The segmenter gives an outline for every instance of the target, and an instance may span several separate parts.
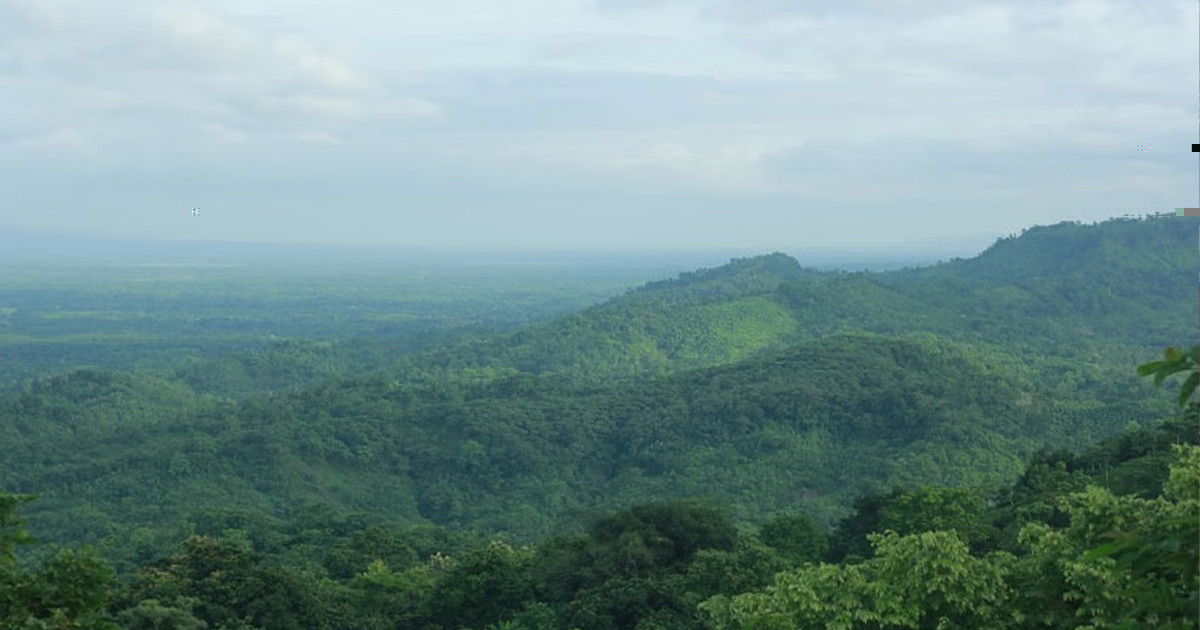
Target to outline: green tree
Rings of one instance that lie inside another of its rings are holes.
[[[1030,524],[1022,531],[1021,540],[1030,551],[1017,565],[1013,583],[1022,586],[1020,608],[1038,616],[1041,623],[1064,625],[1083,624],[1091,628],[1195,628],[1200,597],[1196,558],[1200,556],[1200,543],[1195,532],[1200,531],[1200,446],[1176,446],[1177,457],[1162,497],[1151,499],[1115,495],[1106,489],[1094,486],[1060,499],[1071,520],[1066,528],[1057,529],[1043,524]]]
[[[904,535],[926,531],[952,531],[974,548],[982,547],[997,534],[987,523],[984,517],[986,506],[978,490],[967,488],[950,488],[930,487],[903,494],[883,508],[878,527],[879,531],[890,530]]]
[[[107,615],[113,572],[89,549],[63,550],[39,566],[29,569],[21,567],[17,555],[17,547],[34,543],[18,513],[19,507],[34,497],[0,493],[0,627],[35,630],[68,629],[106,630],[117,628]]]
[[[729,597],[717,596],[700,605],[717,630],[781,630],[797,628],[826,628],[842,630],[877,628],[904,628],[937,630],[1010,627],[1014,619],[1003,609],[1010,593],[1003,579],[1006,556],[998,555],[983,559],[973,557],[965,543],[952,532],[927,532],[905,536],[890,532],[870,536],[875,552],[872,558],[855,565],[811,565],[779,574],[765,591]]]
[[[816,521],[806,514],[792,514],[777,517],[764,524],[759,531],[759,538],[783,557],[790,565],[798,565],[802,563],[820,561],[828,551],[829,535]]]
[[[418,624],[424,614],[422,609],[435,583],[435,575],[430,565],[415,566],[402,571],[394,571],[382,560],[376,560],[369,565],[366,571],[354,577],[350,584],[364,627],[379,628],[410,627]]]
[[[515,549],[501,542],[492,542],[487,547],[469,552],[453,559],[446,571],[440,574],[427,601],[430,618],[443,628],[480,628],[510,618],[533,600],[534,586],[530,568],[533,557],[532,551]]]
[[[178,598],[175,606],[167,606],[154,599],[141,600],[135,607],[125,609],[117,616],[123,627],[128,630],[205,630],[209,627],[207,623],[195,617],[191,612],[191,608],[196,604],[198,600],[187,598]]]
[[[689,597],[696,597],[696,603],[718,594],[733,595],[763,588],[767,585],[776,573],[797,564],[772,547],[767,546],[751,535],[740,536],[733,550],[705,549],[696,552],[687,568],[685,582]]]

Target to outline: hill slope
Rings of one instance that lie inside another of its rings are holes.
[[[155,389],[165,405],[141,408],[118,394],[142,377],[112,376],[110,386],[76,390],[98,378],[82,373],[38,385],[34,392],[0,395],[0,431],[12,449],[0,469],[0,488],[43,495],[31,514],[41,530],[60,540],[94,541],[135,530],[132,540],[166,540],[186,513],[207,508],[238,507],[278,514],[310,501],[372,512],[399,520],[504,531],[529,540],[570,523],[577,511],[704,494],[733,504],[739,516],[753,520],[801,505],[829,521],[844,514],[855,497],[896,484],[997,482],[1015,477],[1027,455],[1043,445],[1078,445],[1158,417],[1155,409],[1134,403],[1122,406],[1050,401],[1036,385],[1006,367],[1012,359],[934,340],[905,340],[869,335],[839,335],[731,365],[634,382],[588,387],[551,377],[518,376],[475,384],[445,380],[417,385],[374,377],[230,403],[197,399],[162,382],[144,381],[134,387]],[[79,417],[118,418],[77,433],[64,426]],[[180,403],[178,412],[165,411],[173,399]]]
[[[724,267],[682,275],[675,280],[652,283],[590,309],[512,334],[443,349],[410,359],[405,368],[449,370],[475,369],[568,374],[590,378],[664,373],[731,363],[761,353],[832,334],[862,331],[893,335],[929,333],[1014,354],[1044,377],[1090,368],[1077,382],[1120,378],[1128,387],[1108,394],[1144,396],[1149,390],[1136,387],[1126,367],[1165,346],[1199,335],[1200,309],[1193,296],[1197,255],[1195,221],[1167,215],[1137,220],[1116,220],[1094,225],[1068,223],[1031,229],[1019,236],[1001,240],[974,259],[952,261],[931,267],[878,273],[820,272],[804,268],[783,253],[734,261]]]

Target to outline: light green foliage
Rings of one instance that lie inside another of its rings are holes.
[[[1200,499],[1200,447],[1178,444],[1173,447],[1177,460],[1171,467],[1168,480],[1164,488],[1164,497],[1184,508],[1194,506]]]
[[[885,507],[878,526],[880,530],[891,530],[903,535],[929,531],[952,531],[970,545],[979,545],[995,535],[984,521],[985,503],[977,490],[966,488],[945,488],[929,487],[901,495]]]
[[[1068,606],[1048,605],[1041,614],[1047,623],[1076,624],[1082,628],[1193,628],[1197,622],[1198,588],[1196,558],[1200,552],[1196,534],[1200,529],[1200,504],[1195,497],[1200,485],[1197,466],[1200,446],[1177,447],[1178,461],[1173,467],[1162,498],[1150,499],[1115,495],[1097,486],[1067,496],[1062,500],[1071,520],[1069,526],[1060,530],[1034,523],[1022,530],[1021,541],[1031,551],[1020,563],[1017,583],[1027,584],[1029,598],[1065,602]],[[1037,601],[1026,601],[1022,609],[1039,610]]]
[[[813,565],[780,574],[765,592],[710,599],[701,606],[718,630],[750,629],[823,628],[846,630],[861,628],[1007,628],[1009,619],[1003,608],[1009,595],[1000,566],[991,560],[974,558],[960,538],[949,532],[927,532],[903,537],[891,532],[873,536],[874,557],[857,565]]]
[[[400,624],[408,625],[423,618],[423,608],[434,588],[439,570],[431,563],[414,566],[404,570],[394,571],[382,560],[376,560],[362,573],[354,577],[349,583],[353,595],[355,608],[365,627],[378,627],[383,628]]]

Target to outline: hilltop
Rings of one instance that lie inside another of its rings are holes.
[[[1194,292],[1196,222],[1165,215],[1137,220],[1115,220],[1093,225],[1069,223],[1033,228],[1017,236],[1001,239],[975,258],[954,260],[932,266],[883,272],[824,272],[805,268],[784,253],[732,261],[727,265],[648,284],[589,309],[514,333],[430,352],[409,364],[452,370],[485,368],[533,373],[564,373],[591,378],[663,373],[725,364],[830,334],[860,331],[896,335],[928,333],[1005,350],[1034,363],[1049,356],[1098,365],[1106,352],[1126,365],[1136,357],[1199,334],[1200,309],[1195,301],[1177,298]]]

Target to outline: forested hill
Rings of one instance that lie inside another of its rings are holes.
[[[1147,395],[1126,368],[1182,338],[1197,337],[1198,302],[1179,298],[1195,291],[1194,219],[1163,216],[1086,225],[1069,223],[1033,228],[1017,236],[1001,239],[976,258],[951,260],[934,266],[877,273],[819,272],[781,253],[736,260],[724,266],[682,274],[675,279],[653,282],[582,311],[508,333],[446,329],[397,342],[374,338],[323,344],[302,340],[287,340],[202,361],[174,374],[201,391],[237,396],[264,389],[286,389],[353,371],[390,367],[389,374],[403,378],[433,374],[456,374],[485,379],[513,373],[558,374],[598,381],[723,365],[832,334],[866,332],[903,336],[928,333],[1011,355],[1026,368],[1059,385],[1065,393],[1089,387],[1088,395],[1112,401]]]
[[[1175,344],[1177,339],[1194,337],[1200,314],[1196,301],[1180,298],[1194,293],[1197,259],[1196,220],[1165,215],[1143,219],[1117,219],[1093,225],[1068,223],[1032,228],[1017,236],[1002,239],[975,258],[953,261],[934,267],[880,274],[878,281],[907,296],[919,297],[929,307],[941,313],[959,313],[979,341],[1017,342],[1061,348],[1070,339],[1155,346]],[[943,324],[942,332],[953,332]]]
[[[1125,273],[1146,275],[1144,290],[1162,286],[1162,278],[1195,266],[1197,254],[1196,220],[1163,215],[1146,219],[1115,219],[1092,225],[1064,222],[1049,226],[1036,226],[1016,235],[1000,239],[976,258],[952,261],[941,267],[968,279],[987,280],[1014,283],[1035,278],[1089,276],[1099,278]],[[929,275],[929,269],[922,269],[915,275]],[[913,275],[913,271],[902,271],[893,275]]]
[[[684,274],[677,279],[652,283],[585,311],[511,334],[425,354],[414,364],[444,369],[487,368],[535,373],[562,372],[591,378],[665,372],[730,363],[759,353],[831,334],[864,331],[895,335],[929,332],[968,343],[1000,348],[1057,373],[1065,364],[1048,356],[1101,368],[1111,358],[1124,367],[1160,348],[1197,335],[1198,302],[1179,298],[1195,292],[1196,221],[1166,215],[1088,225],[1069,223],[1033,228],[1018,236],[1002,239],[976,258],[950,261],[931,267],[876,273],[817,272],[782,254],[736,260],[723,267]]]
[[[443,379],[418,385],[385,378],[360,378],[287,393],[253,396],[237,402],[209,400],[144,377],[84,371],[38,383],[27,393],[0,394],[0,436],[6,445],[0,488],[43,495],[30,514],[51,540],[102,542],[120,558],[149,553],[178,533],[175,525],[197,510],[229,506],[272,515],[314,503],[384,515],[408,523],[429,522],[532,539],[569,524],[580,511],[688,496],[710,496],[734,507],[737,516],[754,522],[791,505],[829,522],[846,513],[855,497],[895,485],[993,483],[1013,479],[1026,457],[1042,445],[1079,446],[1165,415],[1166,406],[1057,398],[1011,366],[1012,358],[934,339],[906,340],[862,334],[833,336],[731,365],[597,387],[546,377],[520,375],[483,382]]]
[[[804,268],[787,255],[778,254],[735,260],[721,267],[685,273],[675,279],[651,283],[586,310],[543,325],[530,326],[516,333],[486,342],[435,353],[433,361],[446,366],[480,366],[508,368],[531,373],[565,372],[578,376],[652,374],[733,362],[765,349],[782,347],[796,336],[790,312],[772,296],[781,283],[819,279],[822,273]]]
[[[626,294],[624,301],[646,300],[661,303],[683,303],[714,302],[770,293],[784,282],[818,278],[825,275],[819,271],[802,267],[795,259],[778,252],[767,255],[743,259],[735,259],[721,267],[684,273],[674,279],[649,283]]]

